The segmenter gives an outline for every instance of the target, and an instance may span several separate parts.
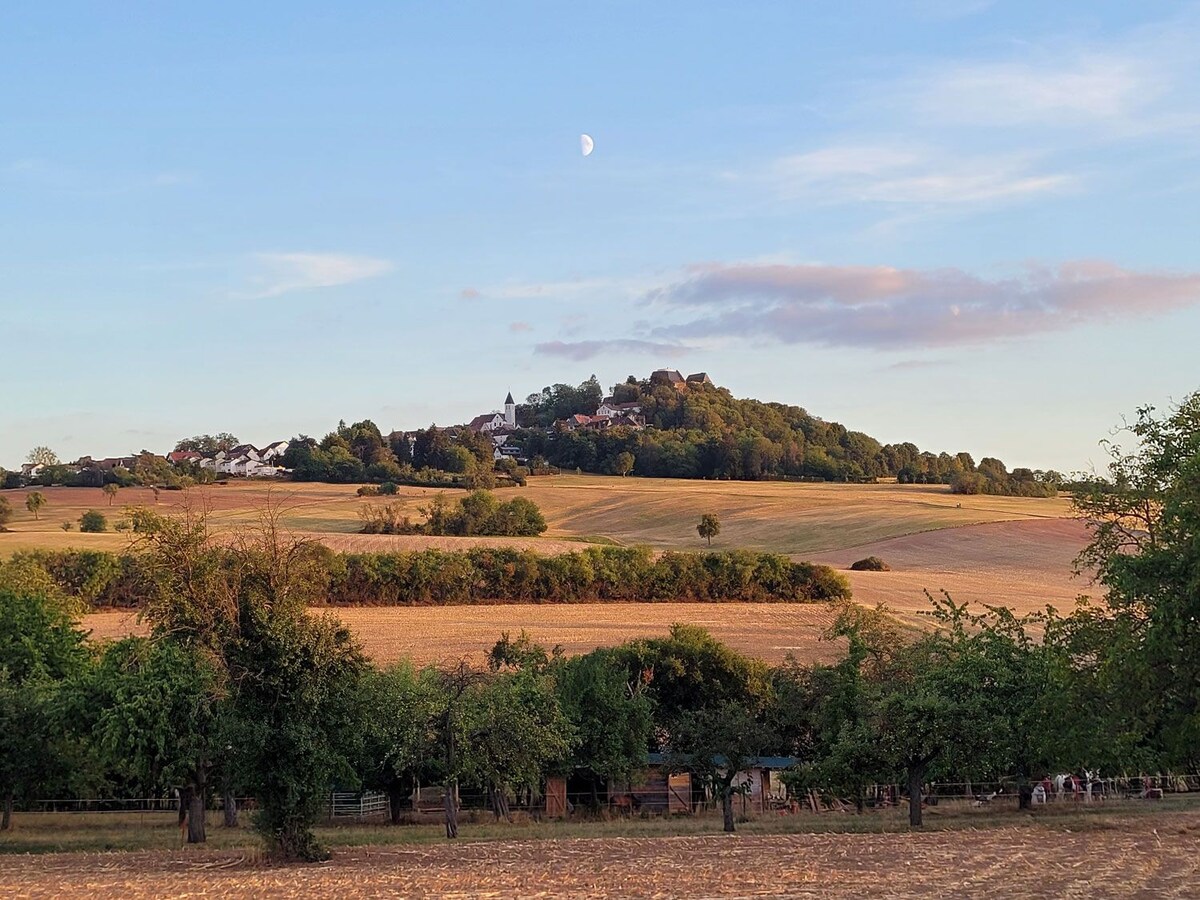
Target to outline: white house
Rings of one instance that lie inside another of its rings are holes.
[[[641,413],[641,408],[640,403],[636,402],[616,403],[610,398],[606,398],[596,410],[595,416],[607,418],[612,418],[622,414],[631,415],[637,415]]]
[[[286,452],[291,442],[284,440],[282,441],[276,441],[268,445],[260,451],[259,458],[264,462],[275,460],[281,458]]]

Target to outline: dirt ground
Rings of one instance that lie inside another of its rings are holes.
[[[1084,831],[1033,823],[982,830],[883,834],[798,834],[505,841],[339,850],[328,864],[276,868],[241,852],[190,851],[16,856],[5,859],[0,869],[0,896],[35,898],[78,896],[135,898],[168,896],[209,897],[577,897],[877,897],[900,898],[953,897],[1129,897],[1150,898],[1195,897],[1200,879],[1200,820],[1193,814],[1137,817]]]

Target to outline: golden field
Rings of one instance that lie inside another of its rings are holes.
[[[480,544],[521,546],[553,554],[580,548],[585,540],[648,545],[658,549],[704,549],[694,529],[701,512],[716,512],[723,525],[713,549],[738,547],[773,551],[846,569],[855,559],[877,554],[893,568],[887,572],[846,572],[859,603],[885,604],[902,619],[915,624],[928,605],[924,592],[948,591],[956,600],[1003,605],[1023,613],[1051,604],[1063,610],[1089,588],[1086,579],[1072,578],[1072,561],[1087,537],[1066,500],[960,496],[938,486],[709,482],[584,476],[534,478],[521,492],[540,505],[551,528],[540,538],[441,538],[357,535],[363,503],[400,502],[416,513],[435,491],[403,487],[397,498],[363,500],[345,485],[233,483],[158,495],[141,488],[121,489],[110,511],[99,489],[44,488],[48,503],[37,522],[24,509],[24,491],[3,491],[18,512],[8,534],[0,534],[0,556],[31,547],[86,547],[121,550],[130,538],[116,533],[88,535],[58,527],[91,507],[118,516],[122,505],[145,505],[170,514],[184,502],[207,507],[213,526],[226,532],[250,525],[266,502],[282,504],[286,526],[344,551],[379,551],[436,547],[444,549]],[[503,631],[528,630],[538,641],[574,652],[665,631],[675,621],[701,624],[742,652],[777,661],[790,652],[805,660],[827,656],[834,648],[817,640],[830,619],[824,607],[779,604],[587,604],[347,609],[334,611],[357,631],[370,655],[382,662],[410,655],[421,663],[480,656]],[[97,613],[86,618],[96,637],[113,636],[137,627],[133,613]]]

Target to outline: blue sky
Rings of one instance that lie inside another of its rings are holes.
[[[710,374],[737,395],[790,402],[883,439],[1070,470],[1101,460],[1095,443],[1139,404],[1166,404],[1200,386],[1200,139],[1200,5],[1162,2],[989,3],[984,0],[898,0],[882,3],[311,4],[8,4],[0,10],[0,465],[14,466],[38,443],[66,458],[168,448],[180,436],[227,429],[258,443],[369,416],[385,429],[459,421],[554,382],[577,383],[595,372],[607,384],[666,365]],[[594,135],[595,153],[581,157],[579,133]]]

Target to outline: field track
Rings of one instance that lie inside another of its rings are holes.
[[[1192,897],[1200,877],[1200,856],[1195,851],[1200,825],[1195,813],[1137,817],[1079,831],[1036,822],[978,830],[879,834],[801,834],[491,841],[409,847],[351,848],[337,851],[328,864],[274,868],[236,852],[190,851],[12,856],[0,868],[0,894],[8,897],[39,898],[78,896],[137,898],[165,896],[343,897],[358,898],[393,896],[438,897],[824,897],[828,898],[1031,897]]]

